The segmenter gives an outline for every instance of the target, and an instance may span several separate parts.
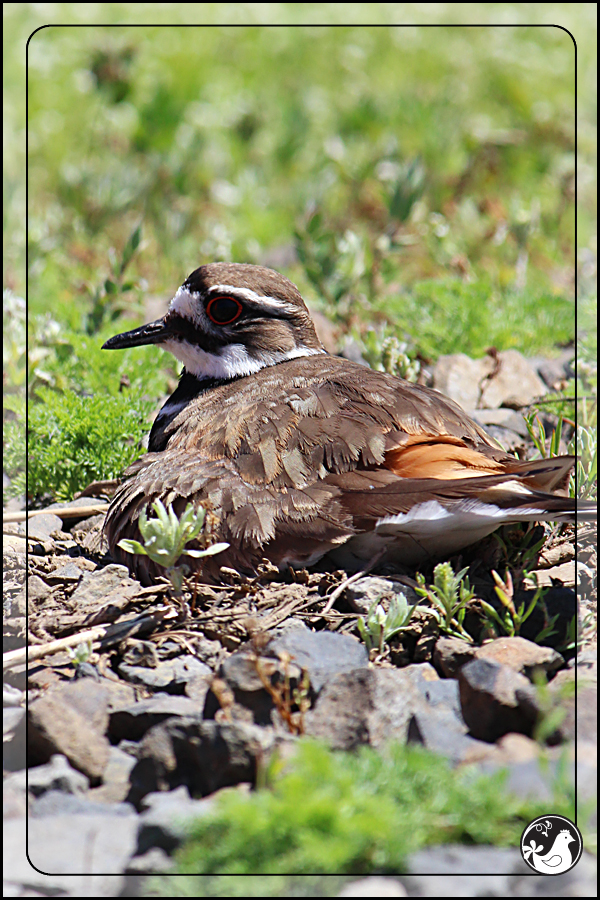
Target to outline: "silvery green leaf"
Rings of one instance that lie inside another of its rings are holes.
[[[118,546],[122,549],[129,553],[139,555],[148,555],[146,550],[139,542],[134,540],[123,539],[118,542]]]
[[[224,551],[230,546],[229,543],[224,542],[222,543],[217,543],[201,551],[195,550],[185,550],[183,555],[188,555],[197,558],[215,555]]]

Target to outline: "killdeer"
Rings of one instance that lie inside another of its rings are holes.
[[[459,406],[436,391],[328,354],[318,339],[309,312],[296,286],[276,271],[253,265],[214,263],[197,268],[179,288],[163,318],[107,340],[105,350],[159,343],[185,365],[177,388],[159,412],[150,433],[148,453],[128,469],[107,513],[105,528],[111,554],[147,583],[159,574],[147,557],[127,554],[117,545],[122,538],[138,538],[138,517],[157,497],[180,513],[190,501],[207,508],[212,538],[231,544],[223,554],[203,560],[203,575],[217,579],[222,564],[250,574],[265,557],[277,566],[310,566],[330,552],[336,563],[352,571],[379,553],[406,566],[445,557],[479,540],[507,522],[573,519],[576,501],[553,492],[564,487],[575,460],[570,456],[522,462],[507,454]]]

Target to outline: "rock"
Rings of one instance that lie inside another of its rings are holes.
[[[426,848],[409,855],[407,861],[407,875],[402,878],[411,896],[478,897],[508,897],[513,895],[511,888],[512,875],[530,871],[517,848],[506,849],[484,846],[444,845]],[[443,875],[443,887],[439,882]]]
[[[558,652],[548,647],[544,647],[521,637],[500,637],[475,649],[475,658],[490,660],[509,667],[515,671],[524,675],[532,682],[537,673],[542,673],[548,675],[564,665],[564,659]]]
[[[170,791],[147,794],[140,803],[142,811],[139,817],[136,856],[147,853],[150,849],[157,848],[164,850],[170,855],[180,846],[187,834],[191,823],[210,812],[215,807],[213,798],[198,800],[192,800],[186,787],[182,786]]]
[[[135,856],[130,859],[126,866],[125,871],[125,876],[139,876],[171,873],[177,863],[163,850],[157,847],[153,847],[144,854]],[[132,879],[128,878],[127,892],[120,895],[123,896],[142,896],[143,887],[139,885],[130,886]]]
[[[87,815],[112,817],[135,816],[135,811],[129,803],[101,803],[95,802],[85,797],[67,794],[57,790],[46,791],[42,797],[30,806],[30,815],[37,818],[43,817],[47,818],[65,815]]]
[[[474,659],[459,670],[458,677],[462,714],[472,736],[492,743],[508,732],[517,732],[531,736],[540,712],[535,689],[525,677],[507,666],[484,659]]]
[[[185,654],[175,659],[171,659],[161,662],[155,667],[120,664],[118,670],[122,677],[133,684],[143,685],[154,691],[162,691],[173,694],[184,694],[188,683],[203,680],[207,685],[213,674],[210,668],[190,654]]]
[[[577,667],[577,676],[578,680],[584,680],[597,682],[597,649],[593,648],[584,650],[568,662],[569,668],[573,668]]]
[[[31,703],[28,710],[28,761],[30,765],[46,763],[56,752],[65,755],[72,766],[89,777],[92,782],[98,782],[108,762],[109,745],[104,733],[108,723],[108,713],[106,693],[99,684],[90,679],[84,679],[55,689]]]
[[[558,581],[558,586],[573,587],[576,582],[576,576],[575,561],[573,560],[553,567],[535,570],[534,575],[537,579],[538,585],[542,587],[553,587]]]
[[[184,784],[193,797],[203,797],[223,787],[245,782],[255,783],[257,760],[263,764],[276,743],[272,730],[245,723],[205,721],[198,715],[182,718],[172,718],[151,728],[140,742],[137,763],[131,773],[131,788],[127,799],[137,807],[146,794],[158,791],[171,790]]]
[[[573,348],[561,352],[560,356],[556,358],[533,357],[528,360],[531,365],[551,390],[558,390],[565,379],[573,378],[575,374],[573,367],[575,352]]]
[[[252,646],[247,646],[226,658],[219,671],[219,676],[224,679],[232,690],[234,701],[252,712],[254,721],[258,724],[271,724],[275,703],[260,678],[269,679],[274,686],[288,680],[292,692],[300,683],[303,669],[307,673],[310,685],[310,695],[313,701],[325,684],[338,673],[368,665],[368,654],[366,648],[354,638],[326,631],[313,632],[304,627],[285,630],[270,641],[258,657]],[[211,693],[207,699],[205,716],[213,716],[219,705]]]
[[[489,409],[472,409],[470,414],[480,425],[487,429],[491,427],[495,427],[512,432],[520,438],[529,439],[529,435],[523,415],[510,408],[501,408]]]
[[[407,743],[421,745],[432,751],[444,756],[453,764],[463,762],[467,757],[471,761],[482,758],[488,755],[489,745],[475,739],[467,734],[467,729],[463,722],[454,715],[450,710],[442,708],[431,708],[417,711],[410,718],[407,735]]]
[[[308,630],[294,629],[284,632],[269,643],[267,650],[268,655],[276,657],[281,653],[289,653],[294,664],[307,671],[312,691],[317,694],[328,680],[336,674],[368,665],[368,653],[364,645],[353,637],[327,631],[313,632]]]
[[[344,886],[337,896],[340,897],[404,897],[408,896],[406,891],[401,882],[394,878],[379,876],[373,876],[356,881],[350,882]]]
[[[149,699],[121,707],[116,707],[111,711],[108,732],[111,741],[116,743],[124,739],[135,741],[139,741],[150,728],[168,718],[175,716],[183,717],[197,714],[202,708],[196,701],[184,696],[176,696],[161,691]]]
[[[569,541],[564,542],[552,547],[542,549],[540,555],[538,565],[539,569],[546,568],[551,568],[573,560],[575,559],[575,545]]]
[[[93,608],[102,605],[106,605],[107,599],[113,592],[121,592],[125,589],[135,587],[135,591],[139,590],[139,584],[128,577],[129,573],[126,567],[121,565],[111,564],[85,575],[71,597],[71,603],[78,608],[84,609],[89,606]]]
[[[285,663],[276,658],[264,655],[258,656],[255,651],[247,647],[234,653],[224,661],[219,670],[220,678],[224,679],[232,692],[232,698],[234,702],[252,714],[251,718],[256,724],[267,725],[271,724],[275,704],[259,675],[259,671],[264,679],[274,685],[281,685],[288,677],[291,692],[298,686],[301,676],[301,669],[293,663]],[[205,717],[213,718],[222,704],[212,689],[207,696],[205,708]]]
[[[102,784],[91,789],[88,793],[89,799],[94,801],[98,804],[104,803],[109,804],[118,804],[125,800],[128,794],[130,785],[129,780],[131,772],[136,762],[135,757],[119,748],[111,745],[109,752],[109,758],[102,777]]]
[[[565,692],[566,695],[560,698],[564,682],[555,684],[556,678],[549,687],[554,696],[560,699],[556,700],[564,711],[564,717],[557,727],[553,737],[552,743],[560,743],[576,739],[597,743],[597,688],[596,684],[584,681],[578,685],[576,699],[574,690]]]
[[[54,570],[47,575],[48,580],[54,584],[63,583],[76,584],[83,578],[83,571],[75,563],[70,563]]]
[[[540,756],[541,748],[538,743],[522,734],[514,733],[508,733],[499,739],[494,747],[497,753],[496,759],[502,764],[513,764],[527,762],[531,760],[536,759]]]
[[[40,797],[49,791],[60,792],[64,794],[81,795],[85,793],[89,787],[89,781],[86,776],[72,767],[65,756],[58,754],[52,756],[50,762],[41,766],[29,768],[27,786],[30,793],[35,797]]]
[[[25,832],[26,818],[4,821],[4,844],[5,856],[4,879],[10,885],[26,885],[27,892],[36,892],[43,896],[61,895],[78,896],[119,896],[123,886],[123,877],[118,874],[122,872],[134,849],[137,826],[137,816],[115,816],[108,819],[102,814],[57,815],[51,819],[29,817],[27,838]],[[27,845],[28,856],[23,851]]]
[[[365,576],[347,587],[345,593],[345,597],[352,609],[366,616],[373,604],[383,601],[383,606],[387,610],[389,601],[396,594],[403,593],[411,606],[419,602],[419,597],[412,588],[390,578],[374,576]]]
[[[547,393],[547,388],[527,360],[517,351],[513,349],[499,352],[496,361],[490,355],[474,361],[462,353],[439,357],[434,369],[433,378],[434,388],[457,402],[466,410],[474,410],[478,408],[497,408],[502,406],[516,409],[528,406],[534,399]]]
[[[33,603],[39,603],[49,597],[52,592],[51,587],[37,575],[30,575],[27,581],[27,587],[29,600]]]
[[[50,513],[46,513],[30,517],[27,523],[27,531],[29,539],[36,540],[43,544],[50,541],[55,533],[62,533],[62,520],[57,516]]]
[[[455,760],[460,758],[474,742],[470,737],[465,739],[467,730],[458,708],[455,682],[439,682],[434,669],[428,664],[401,669],[361,668],[337,675],[326,684],[319,695],[314,708],[309,710],[305,717],[305,733],[324,739],[333,749],[349,750],[361,744],[369,744],[377,749],[392,739],[402,743],[408,740],[431,746]],[[453,733],[454,741],[444,740],[444,732]]]
[[[445,678],[456,678],[460,668],[475,657],[475,647],[466,641],[452,637],[440,637],[436,642],[433,657],[433,662],[435,666]]]

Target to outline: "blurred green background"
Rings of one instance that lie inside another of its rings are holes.
[[[31,386],[93,394],[104,387],[115,394],[123,378],[158,397],[172,385],[177,368],[157,349],[102,355],[98,349],[105,336],[160,313],[179,283],[198,265],[215,259],[259,263],[278,268],[297,283],[313,310],[320,310],[335,326],[331,339],[338,350],[350,335],[371,364],[380,364],[384,338],[394,335],[409,356],[430,359],[451,351],[481,356],[489,345],[551,355],[574,338],[575,274],[578,264],[583,316],[591,321],[595,250],[595,6],[550,4],[147,4],[5,4],[5,287],[10,289],[4,317],[12,342],[5,364],[9,386],[25,377],[21,353],[25,198],[20,169],[25,110],[19,90],[24,76],[24,41],[36,27],[54,22],[31,36],[28,57],[28,268]],[[578,40],[578,242],[575,246],[575,48],[569,33],[545,21],[569,26]],[[184,27],[187,19],[206,23],[200,27]]]

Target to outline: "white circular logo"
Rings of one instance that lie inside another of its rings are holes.
[[[555,815],[541,816],[530,822],[522,834],[520,846],[522,857],[529,866],[539,874],[554,875],[565,873],[575,866],[579,860],[583,849],[582,835],[576,825],[566,817]]]

